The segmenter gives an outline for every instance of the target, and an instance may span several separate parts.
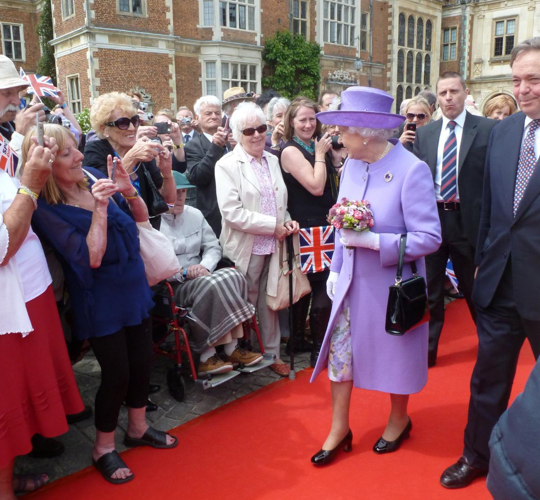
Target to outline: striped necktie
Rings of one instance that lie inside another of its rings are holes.
[[[448,137],[444,145],[443,154],[441,188],[440,194],[444,201],[445,202],[449,202],[454,201],[457,195],[457,140],[455,132],[456,121],[449,121],[448,124],[449,132]]]
[[[540,125],[540,119],[536,119],[530,123],[528,132],[522,145],[519,158],[515,188],[513,208],[513,213],[515,217],[519,204],[522,199],[529,181],[535,169],[536,161],[535,148],[535,133]]]

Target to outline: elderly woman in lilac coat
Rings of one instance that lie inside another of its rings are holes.
[[[400,336],[389,335],[384,329],[389,287],[395,282],[401,234],[407,234],[405,262],[415,261],[420,274],[425,276],[424,256],[437,250],[441,242],[440,229],[432,178],[429,167],[409,152],[396,139],[388,140],[405,117],[389,113],[394,99],[389,94],[373,88],[353,87],[341,93],[342,102],[339,110],[320,113],[316,116],[322,123],[339,126],[341,141],[348,150],[349,158],[343,168],[338,199],[365,200],[370,202],[375,224],[370,231],[360,232],[343,229],[336,234],[336,245],[326,290],[333,301],[332,313],[312,380],[327,366],[331,383],[333,413],[331,430],[320,451],[311,458],[313,464],[322,465],[330,463],[340,450],[351,451],[352,434],[349,424],[349,407],[352,386],[390,393],[390,415],[385,430],[373,449],[377,453],[395,452],[413,428],[407,411],[409,396],[422,390],[427,380],[428,324],[422,324]],[[403,279],[411,277],[411,266],[405,265]]]

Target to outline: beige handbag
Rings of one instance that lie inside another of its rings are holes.
[[[277,288],[277,295],[274,297],[267,294],[266,301],[268,308],[274,311],[278,311],[286,308],[292,305],[290,302],[289,289],[290,278],[292,273],[293,299],[293,304],[297,302],[304,296],[311,292],[311,287],[308,279],[306,275],[302,273],[300,260],[299,243],[298,233],[292,236],[293,240],[293,245],[294,257],[292,261],[294,267],[289,272],[288,256],[286,239],[279,243],[280,271]]]
[[[171,277],[180,272],[180,266],[173,247],[166,236],[152,227],[148,220],[136,223],[139,233],[140,249],[141,257],[144,263],[147,280],[150,286],[154,286],[161,281]]]

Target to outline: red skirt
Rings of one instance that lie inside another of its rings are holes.
[[[50,438],[67,432],[68,427],[65,415],[81,412],[84,408],[70,363],[51,285],[46,292],[26,304],[27,310],[34,330],[24,338],[19,334],[0,335],[0,469],[5,468],[15,456],[27,454],[32,450],[31,438],[36,432]]]

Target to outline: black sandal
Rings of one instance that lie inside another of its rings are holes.
[[[118,454],[116,450],[105,454],[97,460],[93,460],[93,464],[107,481],[113,484],[121,484],[126,483],[134,479],[134,474],[125,478],[113,478],[112,475],[119,469],[125,468],[129,470],[129,468]]]
[[[21,475],[13,474],[13,486],[15,494],[27,493],[35,491],[44,485],[48,483],[50,479],[47,474],[29,474]],[[31,482],[33,483],[33,488],[27,489]]]
[[[125,434],[124,445],[128,447],[149,446],[159,449],[166,449],[175,448],[178,444],[178,438],[171,436],[174,440],[173,444],[168,445],[166,440],[167,434],[166,432],[154,429],[154,428],[149,427],[141,438],[133,438]]]

